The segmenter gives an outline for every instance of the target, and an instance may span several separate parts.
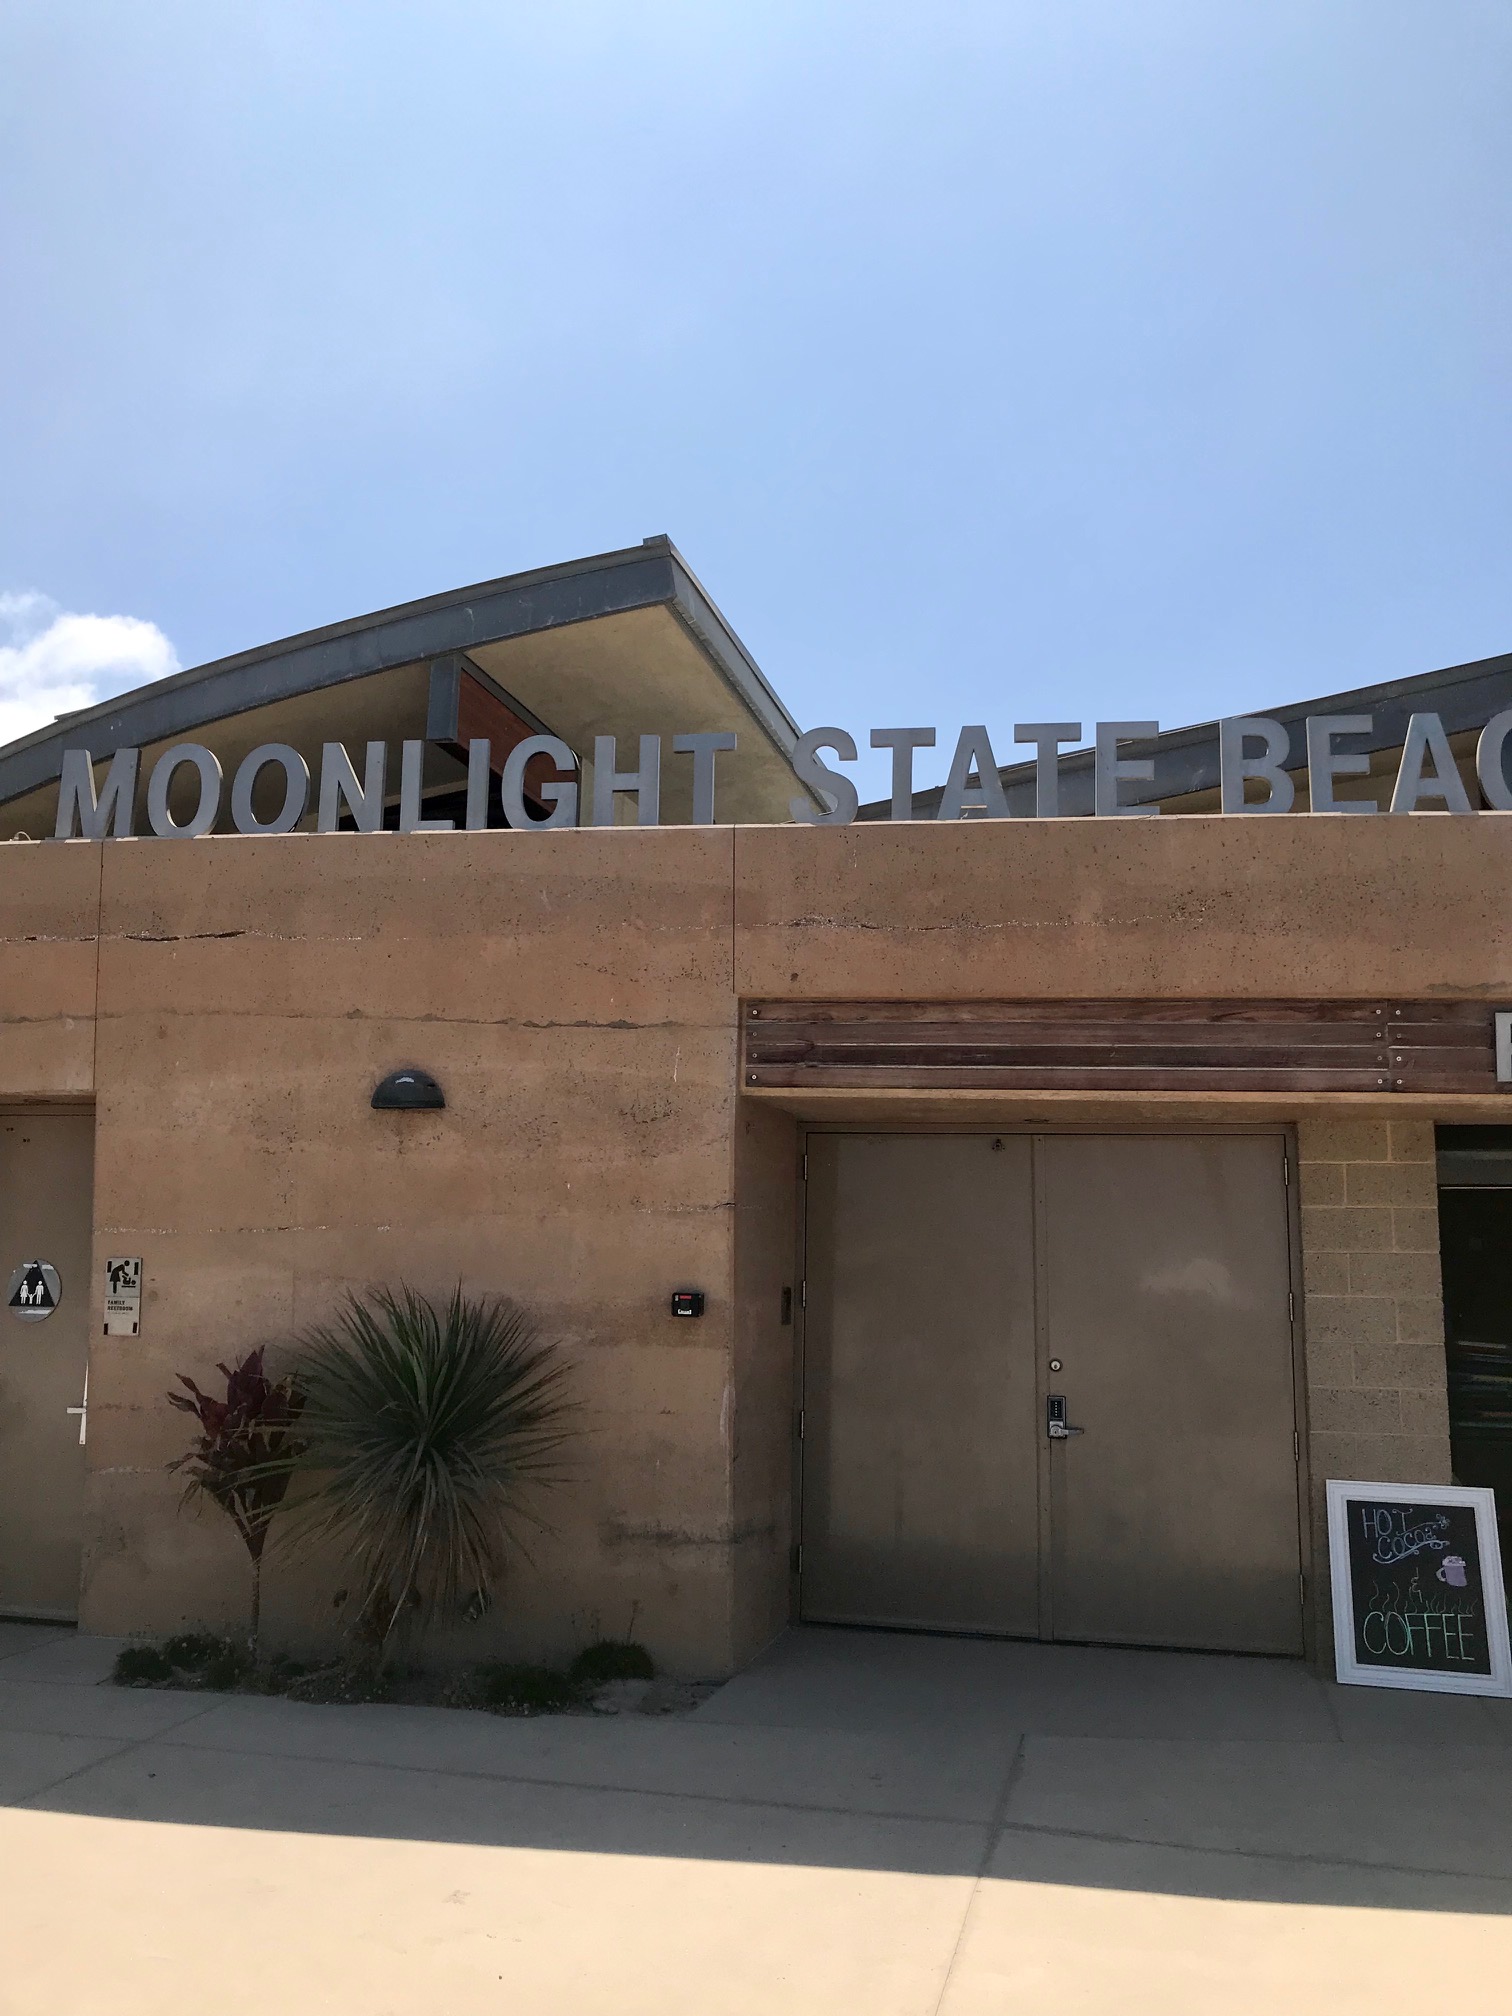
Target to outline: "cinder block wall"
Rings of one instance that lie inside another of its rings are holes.
[[[1319,1116],[1298,1125],[1308,1415],[1319,1657],[1329,1665],[1331,1644],[1324,1487],[1328,1477],[1435,1483],[1451,1481],[1433,1124],[1429,1121]]]

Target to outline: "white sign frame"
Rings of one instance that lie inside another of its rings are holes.
[[[1328,1479],[1326,1489],[1336,1673],[1339,1683],[1416,1691],[1512,1698],[1512,1660],[1494,1492],[1489,1488]],[[1461,1675],[1420,1669],[1365,1666],[1356,1661],[1353,1589],[1349,1565],[1347,1514],[1348,1500],[1362,1498],[1425,1505],[1451,1506],[1474,1511],[1491,1662],[1491,1673]]]

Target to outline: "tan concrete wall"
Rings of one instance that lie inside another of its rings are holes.
[[[1313,1545],[1317,1579],[1320,1650],[1324,1657],[1330,1644],[1325,1484],[1328,1478],[1389,1482],[1448,1483],[1451,1478],[1433,1126],[1429,1120],[1321,1115],[1305,1118],[1298,1130]]]
[[[214,1517],[186,1521],[163,1465],[184,1443],[184,1422],[161,1402],[174,1374],[296,1332],[330,1312],[346,1286],[402,1278],[435,1293],[454,1284],[517,1295],[564,1344],[586,1409],[576,1484],[544,1505],[552,1524],[473,1643],[555,1654],[631,1626],[675,1670],[723,1671],[730,1663],[730,1485],[720,1429],[731,1381],[733,1040],[730,994],[728,833],[572,833],[565,848],[500,835],[269,840],[106,846],[100,950],[96,1251],[143,1253],[147,1296],[140,1340],[100,1340],[95,1356],[83,1619],[99,1630],[234,1616],[244,1583],[237,1543]],[[448,1093],[443,1114],[375,1114],[368,1097],[381,1074],[406,1061],[431,1069]],[[295,1630],[312,1616],[275,1564],[268,1594],[273,1630]],[[696,1325],[671,1318],[667,1297],[680,1284],[705,1288],[709,1313]]]
[[[630,1624],[672,1668],[715,1673],[751,1654],[786,1618],[791,1506],[792,1336],[778,1315],[793,1263],[795,1121],[740,1097],[735,1081],[739,998],[1395,994],[1512,998],[1512,819],[1172,820],[316,838],[9,846],[0,898],[0,1099],[97,1099],[96,1252],[145,1255],[144,1334],[95,1346],[84,1621],[100,1630],[234,1619],[245,1589],[237,1543],[213,1518],[184,1518],[163,1463],[183,1445],[183,1422],[161,1400],[172,1379],[326,1316],[346,1286],[394,1278],[516,1293],[564,1341],[587,1407],[579,1483],[548,1507],[554,1522],[474,1645],[553,1653]],[[1302,1110],[1309,1390],[1316,1477],[1391,1457],[1415,1476],[1443,1475],[1442,1361],[1433,1308],[1431,1104]],[[378,1076],[406,1061],[435,1071],[450,1099],[440,1115],[375,1115],[367,1103]],[[274,1632],[329,1624],[330,1579],[272,1571],[268,1602]],[[1098,1107],[1129,1119],[1287,1117],[1276,1102],[1144,1098]],[[676,1323],[666,1297],[686,1284],[710,1297],[701,1323]],[[909,1119],[949,1123],[958,1107],[911,1101]],[[1039,1098],[989,1102],[1005,1120],[1046,1110]]]
[[[783,1293],[795,1287],[798,1127],[792,1116],[746,1102],[739,1111],[735,1136],[735,1302],[732,1479],[736,1549],[732,1625],[736,1662],[749,1659],[783,1629],[789,1617],[794,1496],[795,1329],[791,1305],[783,1322]]]
[[[736,829],[736,987],[741,996],[860,999],[1298,996],[1512,997],[1512,816],[1140,818]]]
[[[93,1094],[98,925],[102,850],[98,847],[59,847],[14,843],[0,855],[0,1095],[10,1099],[51,1098],[86,1100]]]

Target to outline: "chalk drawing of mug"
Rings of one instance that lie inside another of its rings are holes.
[[[1462,1588],[1467,1586],[1466,1565],[1463,1557],[1451,1554],[1446,1557],[1437,1569],[1437,1579],[1453,1587]]]

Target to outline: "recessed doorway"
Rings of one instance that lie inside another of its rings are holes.
[[[835,1132],[809,1135],[801,1424],[800,1613],[807,1620],[1296,1655],[1303,1651],[1296,1377],[1285,1137],[1278,1133],[1020,1135]]]
[[[77,1618],[80,1582],[91,1265],[93,1117],[90,1113],[0,1111],[0,1282],[6,1305],[0,1308],[0,1615],[67,1621]]]

